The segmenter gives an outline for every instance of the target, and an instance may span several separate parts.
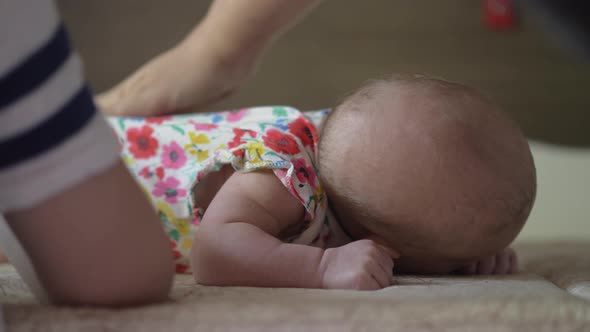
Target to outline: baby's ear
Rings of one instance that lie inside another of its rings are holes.
[[[386,250],[393,259],[397,259],[401,256],[398,250],[395,249],[389,244],[383,238],[379,236],[374,234],[367,235],[364,239],[370,240],[376,243],[381,246],[384,250]]]

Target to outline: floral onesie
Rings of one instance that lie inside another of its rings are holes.
[[[189,252],[204,211],[194,203],[193,190],[200,180],[209,174],[220,170],[224,165],[229,164],[237,171],[248,172],[271,169],[289,191],[307,210],[296,236],[282,240],[289,242],[326,248],[342,245],[350,241],[336,221],[327,206],[327,199],[319,179],[316,165],[318,137],[317,130],[327,111],[303,113],[291,107],[257,107],[237,111],[152,118],[110,118],[109,122],[119,139],[122,158],[159,213],[162,225],[170,240],[175,259],[177,273],[190,272]]]

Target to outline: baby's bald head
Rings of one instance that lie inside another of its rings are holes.
[[[416,272],[424,265],[435,266],[435,261],[462,262],[492,254],[508,245],[516,236],[524,224],[534,201],[536,186],[534,165],[527,142],[521,133],[496,107],[474,90],[461,85],[431,78],[405,77],[370,82],[348,97],[332,111],[321,130],[319,168],[330,202],[343,226],[356,237],[377,233],[409,259],[401,264]]]

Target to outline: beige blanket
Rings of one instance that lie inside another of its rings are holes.
[[[525,272],[513,276],[495,277],[399,277],[397,285],[375,292],[335,291],[295,289],[235,288],[208,287],[195,285],[190,276],[177,276],[170,302],[163,304],[133,309],[117,310],[60,308],[35,304],[33,298],[10,266],[0,267],[0,299],[4,304],[5,317],[11,331],[47,330],[52,331],[117,331],[121,330],[142,331],[390,331],[590,331],[590,243],[536,243],[517,246]]]

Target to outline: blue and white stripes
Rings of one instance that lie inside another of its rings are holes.
[[[84,82],[80,60],[70,49],[66,32],[58,17],[52,2],[33,0],[1,0],[0,5],[0,211],[31,206],[81,181],[113,164],[117,157],[117,144],[103,118],[97,112],[92,100],[92,96]]]

